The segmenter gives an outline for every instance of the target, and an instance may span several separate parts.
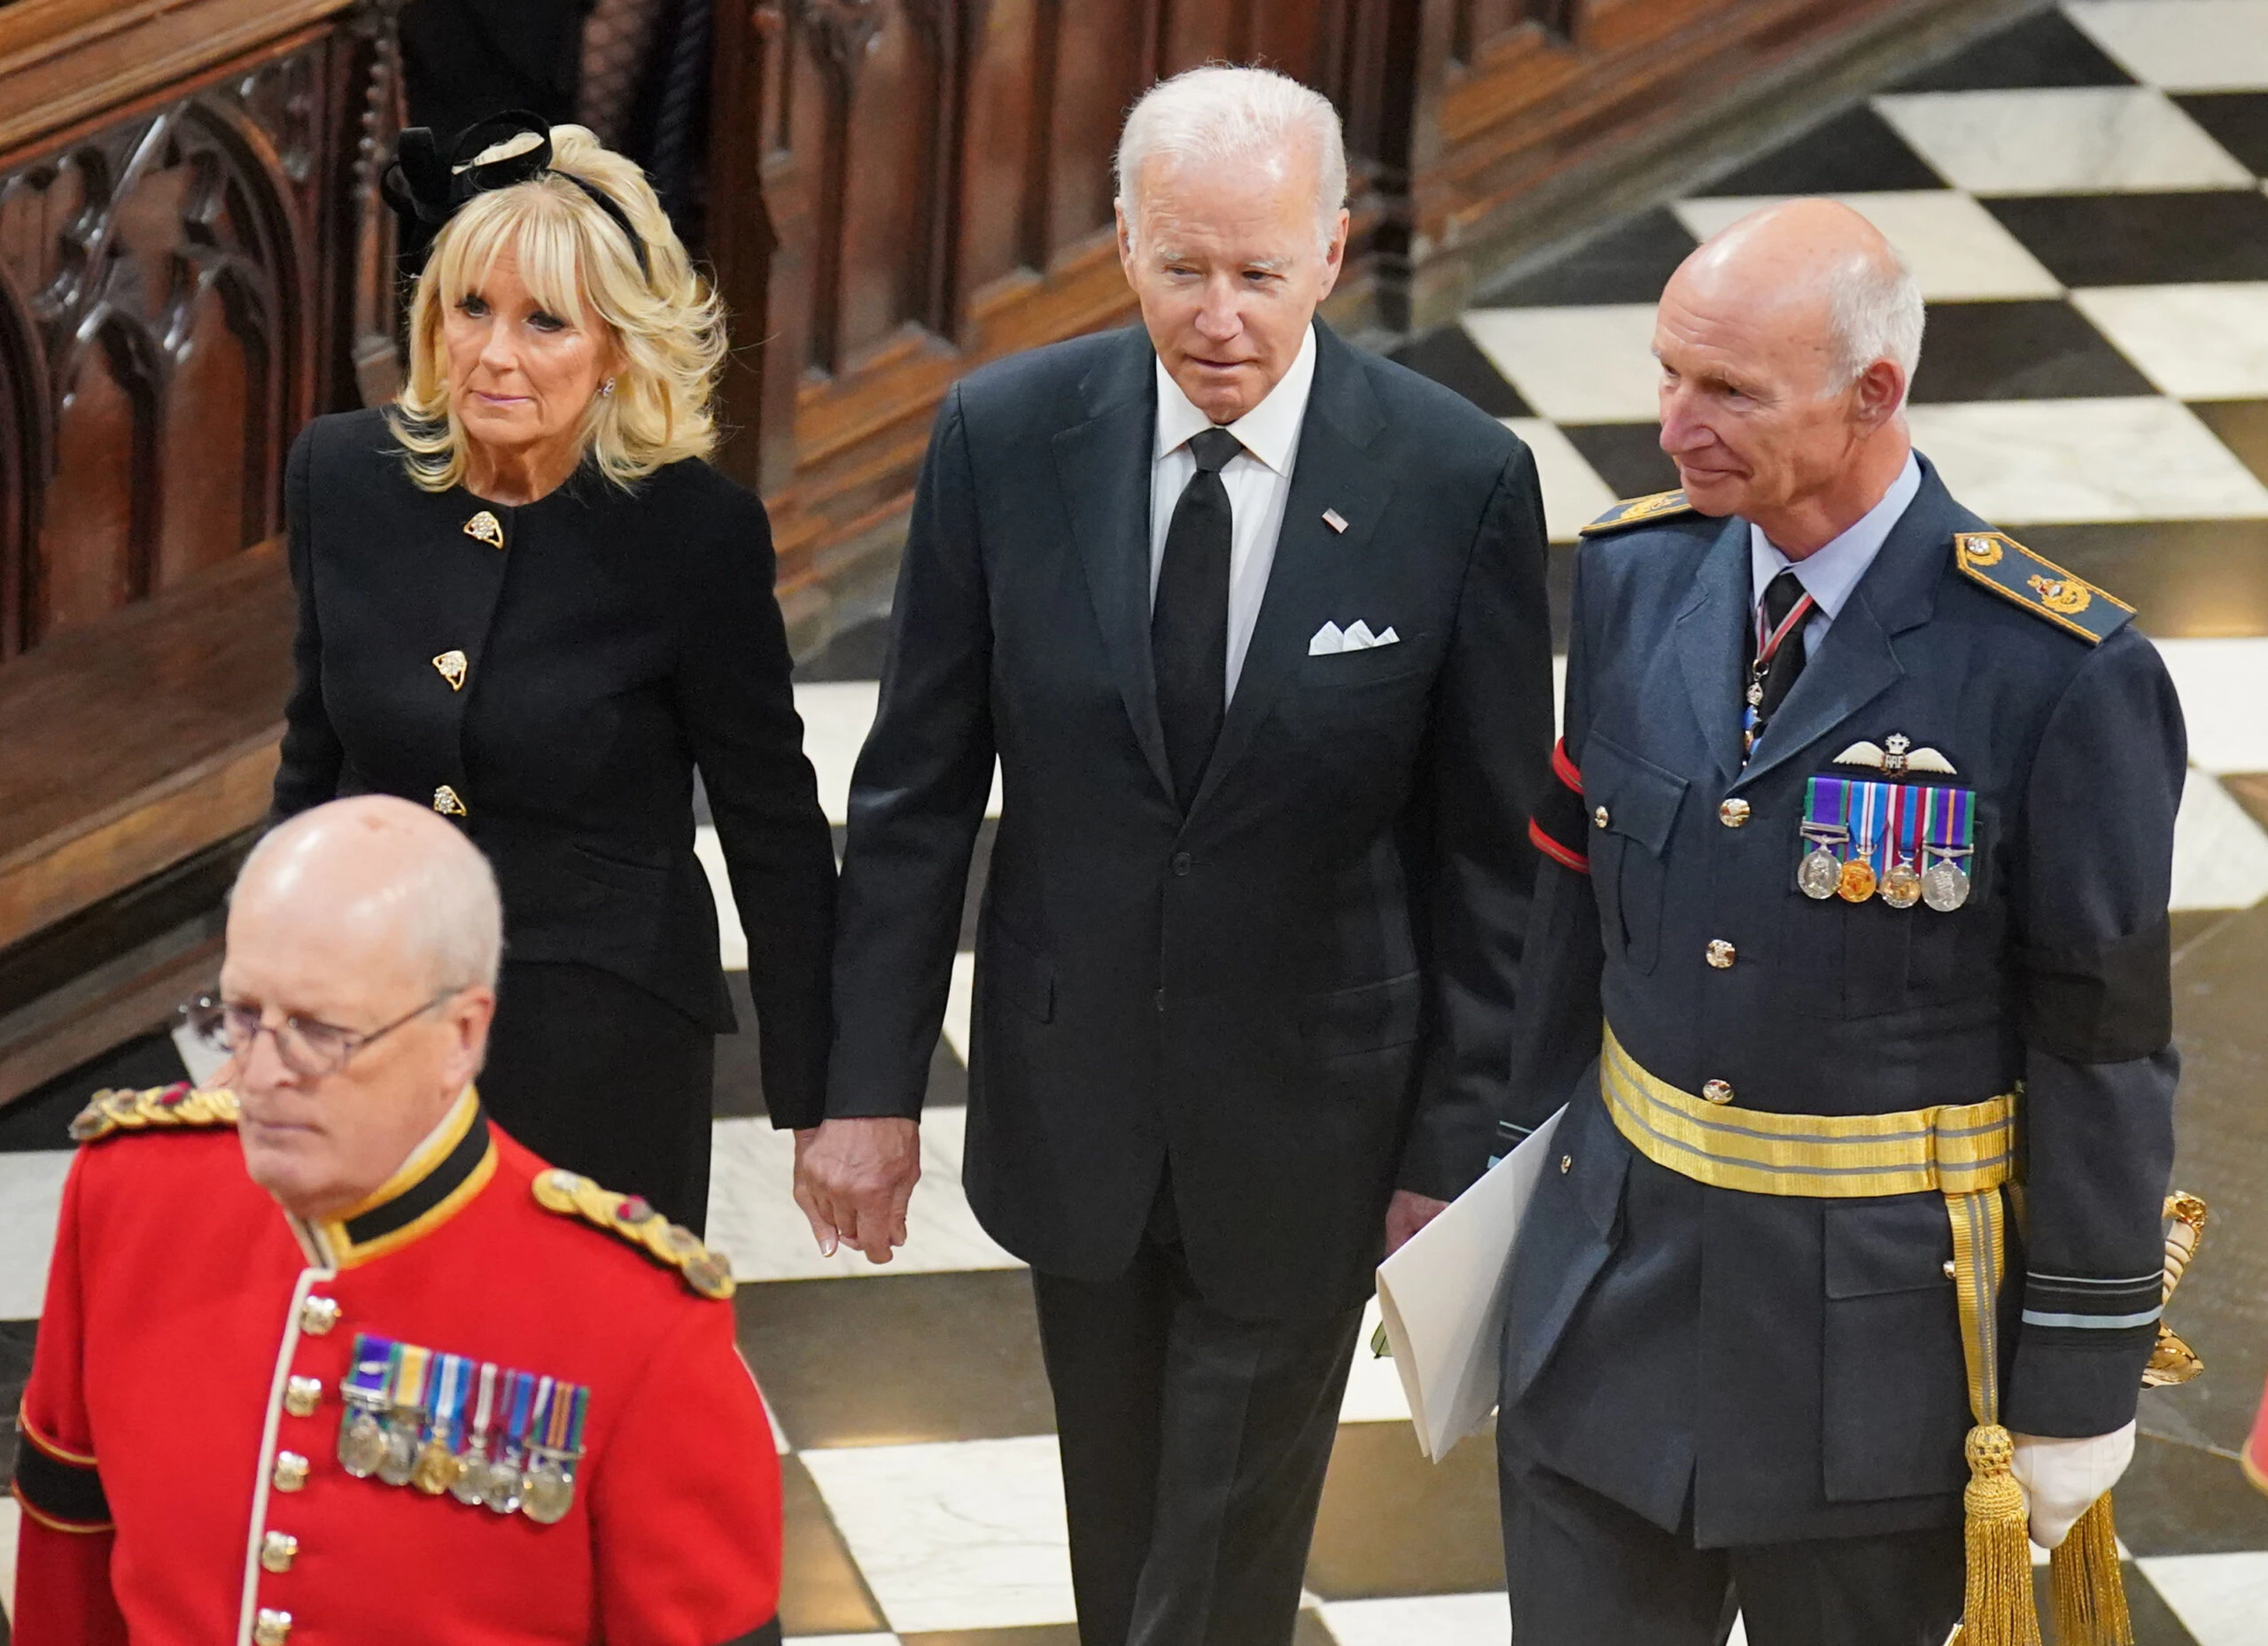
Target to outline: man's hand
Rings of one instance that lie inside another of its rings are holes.
[[[2050,1550],[2061,1545],[2078,1519],[2105,1493],[2110,1490],[2130,1463],[2135,1448],[2136,1425],[2131,1421],[2121,1429],[2101,1436],[2071,1439],[2015,1435],[2011,1471],[2026,1494],[2031,1541]]]
[[[1388,1257],[1448,1207],[1449,1202],[1404,1190],[1395,1191],[1387,1210],[1386,1223],[1386,1251]]]
[[[839,1244],[856,1246],[876,1264],[889,1262],[893,1248],[906,1239],[906,1209],[920,1170],[918,1121],[898,1117],[866,1117],[827,1120],[819,1128],[798,1130],[796,1137],[794,1198],[809,1221],[822,1254],[832,1255]]]

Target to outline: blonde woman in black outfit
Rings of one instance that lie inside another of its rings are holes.
[[[711,469],[711,391],[726,346],[720,314],[637,167],[581,129],[509,116],[470,133],[451,167],[422,132],[407,133],[388,192],[411,229],[438,230],[412,302],[408,383],[391,408],[318,419],[294,446],[287,477],[291,566],[299,595],[296,678],[274,798],[280,817],[346,793],[384,792],[415,799],[456,820],[494,862],[503,892],[509,949],[481,1096],[505,1129],[548,1159],[647,1199],[696,1231],[706,1219],[713,1037],[735,1027],[719,964],[716,909],[694,848],[693,780],[701,772],[746,934],[765,1098],[775,1125],[815,1124],[822,1100],[835,860],[793,702],[767,517],[759,500]]]

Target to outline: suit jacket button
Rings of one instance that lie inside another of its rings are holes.
[[[1559,1164],[1559,1170],[1563,1176],[1571,1172],[1573,1163],[1572,1155],[1563,1155]]]
[[[1714,969],[1728,969],[1734,965],[1736,956],[1736,947],[1729,942],[1720,939],[1713,939],[1707,943],[1705,952],[1705,962]]]
[[[1177,876],[1186,876],[1191,871],[1193,861],[1190,853],[1182,851],[1175,854],[1170,862],[1171,872]]]
[[[1609,827],[1611,819],[1609,810],[1602,804],[1595,810],[1592,819],[1596,827],[1604,830]]]
[[[1750,803],[1744,799],[1734,797],[1722,801],[1718,810],[1719,820],[1727,828],[1740,828],[1749,820],[1751,810]]]
[[[1720,1079],[1711,1079],[1704,1084],[1701,1094],[1705,1100],[1713,1104],[1720,1105],[1730,1103],[1735,1096],[1734,1089],[1728,1083]]]

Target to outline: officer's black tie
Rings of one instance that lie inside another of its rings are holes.
[[[1152,641],[1160,715],[1177,801],[1184,813],[1190,808],[1219,734],[1224,710],[1232,522],[1231,503],[1219,471],[1243,448],[1235,434],[1216,426],[1195,435],[1189,443],[1197,468],[1177,503],[1168,530],[1153,609]]]
[[[1817,608],[1792,568],[1781,571],[1767,586],[1763,596],[1761,623],[1751,623],[1748,637],[1750,664],[1744,754],[1752,747],[1804,669],[1807,654],[1802,630]]]

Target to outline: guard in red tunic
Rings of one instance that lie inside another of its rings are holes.
[[[775,1641],[781,1518],[775,1446],[759,1394],[735,1347],[728,1270],[695,1238],[638,1202],[548,1166],[486,1121],[471,1085],[493,999],[494,897],[476,850],[442,823],[400,802],[360,798],[317,809],[267,837],[239,881],[220,996],[193,1019],[231,1053],[228,1089],[104,1093],[81,1115],[21,1428],[14,1493],[24,1508],[14,1626],[19,1644],[394,1646],[408,1641],[699,1646]]]

